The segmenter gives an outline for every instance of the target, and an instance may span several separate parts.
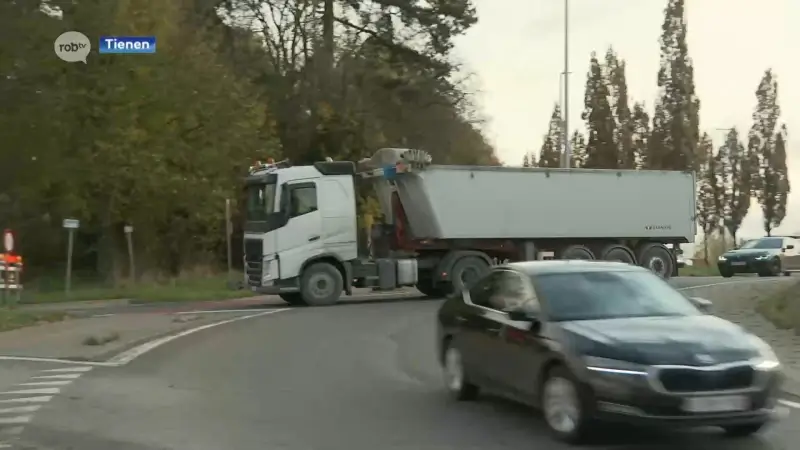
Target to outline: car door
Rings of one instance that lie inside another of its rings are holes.
[[[280,209],[288,208],[288,220],[285,226],[278,229],[276,242],[280,261],[280,277],[284,279],[298,276],[304,262],[322,252],[322,223],[321,214],[317,206],[317,185],[314,180],[285,183],[282,187]]]
[[[509,318],[507,311],[514,310],[523,310],[529,315],[541,318],[541,309],[534,289],[529,277],[516,271],[504,271],[500,281],[501,291],[505,305],[497,354],[497,366],[502,371],[501,380],[502,384],[511,391],[530,399],[536,398],[537,392],[537,379],[547,352],[546,346],[542,343],[540,335],[536,332],[537,328],[527,321],[514,321]]]
[[[785,238],[783,246],[783,266],[784,270],[792,270],[792,271],[800,269],[800,249],[798,249],[798,240],[793,238]]]
[[[492,303],[499,285],[501,271],[493,270],[464,293],[464,300],[469,308],[461,318],[461,349],[465,367],[473,377],[485,384],[500,384],[501,373],[496,364],[500,334],[504,321],[504,313],[496,309]]]

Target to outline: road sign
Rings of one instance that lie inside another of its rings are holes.
[[[3,239],[4,248],[5,252],[10,253],[14,251],[15,241],[14,236],[12,231],[8,229],[4,230]]]
[[[125,225],[127,226],[124,226],[124,232],[127,233],[132,233],[133,231],[133,226],[129,225]]]
[[[75,229],[79,228],[80,222],[79,220],[75,219],[64,219],[62,224],[63,228],[70,229]]]

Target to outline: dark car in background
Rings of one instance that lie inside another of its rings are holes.
[[[800,270],[800,243],[795,237],[766,237],[745,242],[741,247],[729,251],[720,256],[717,263],[720,274],[727,278],[739,273],[755,273],[762,277],[769,276],[790,275],[792,271]]]
[[[483,388],[541,409],[548,428],[563,441],[578,442],[604,421],[672,427],[718,426],[734,437],[755,433],[774,417],[777,393],[782,377],[778,360],[769,345],[737,325],[707,313],[712,303],[698,298],[689,299],[647,269],[621,263],[590,261],[533,261],[496,267],[471,287],[444,302],[438,313],[437,345],[448,391],[458,400],[473,400]]]

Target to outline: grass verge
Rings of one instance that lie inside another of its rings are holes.
[[[717,267],[713,266],[712,267],[690,266],[686,266],[679,269],[679,276],[701,277],[712,276],[718,276],[720,275]]]
[[[68,317],[66,313],[60,312],[28,312],[5,308],[0,308],[0,332],[36,325],[61,321]]]
[[[789,286],[780,290],[768,297],[762,298],[756,307],[757,312],[774,324],[777,328],[784,329],[793,329],[797,332],[800,331],[800,281]]]
[[[63,290],[39,290],[35,288],[24,291],[20,303],[25,304],[40,304],[73,301],[128,299],[138,303],[219,300],[247,297],[255,295],[251,291],[234,289],[228,286],[228,279],[224,276],[206,277],[179,279],[162,282],[145,282],[124,286],[80,285],[72,289],[68,297]]]

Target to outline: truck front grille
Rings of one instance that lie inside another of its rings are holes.
[[[253,286],[261,286],[261,282],[263,258],[263,241],[259,239],[244,239],[244,258],[245,272],[247,277],[248,285]]]

